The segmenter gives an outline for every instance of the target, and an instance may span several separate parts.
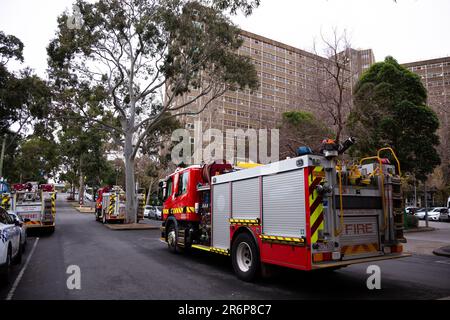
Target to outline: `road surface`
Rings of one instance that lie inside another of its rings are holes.
[[[164,243],[159,242],[159,230],[113,231],[94,221],[94,215],[78,213],[60,196],[57,203],[57,225],[55,234],[48,236],[29,237],[27,250],[22,264],[13,268],[13,280],[9,286],[0,289],[0,298],[5,299],[193,299],[350,299],[440,299],[450,297],[450,259],[429,255],[418,255],[403,259],[377,262],[381,269],[381,290],[368,290],[366,285],[368,264],[353,266],[330,273],[308,273],[285,269],[279,270],[271,277],[252,284],[239,281],[234,275],[229,258],[196,251],[189,254],[177,255],[170,253]],[[81,289],[68,289],[67,280],[70,275],[65,272],[70,265],[79,266],[81,273]]]

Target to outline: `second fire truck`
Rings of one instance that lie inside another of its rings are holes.
[[[95,215],[97,221],[101,221],[103,224],[116,222],[117,223],[124,223],[126,219],[126,195],[122,188],[118,186],[106,186],[97,190],[96,206]],[[137,222],[144,219],[145,193],[138,190],[137,197],[138,204],[137,215]]]
[[[383,148],[374,156],[350,165],[339,162],[338,156],[354,143],[350,138],[344,144],[338,144],[331,140],[325,141],[320,154],[314,154],[307,148],[299,149],[299,157],[248,169],[241,170],[223,162],[178,169],[160,184],[164,200],[163,212],[162,239],[173,252],[193,248],[231,256],[233,268],[239,278],[246,281],[253,280],[264,265],[277,265],[301,270],[336,269],[353,264],[409,256],[402,252],[403,232],[403,212],[400,188],[400,164],[393,165],[382,155],[389,151],[393,159],[397,159],[391,148]]]
[[[10,193],[4,193],[2,196],[2,206],[7,210],[11,210],[22,218],[27,226],[27,228],[41,228],[46,229],[50,232],[55,231],[56,207],[56,193],[53,184],[42,184],[40,185],[36,182],[29,182],[27,183],[21,183],[13,184]]]

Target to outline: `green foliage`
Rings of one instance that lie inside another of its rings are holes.
[[[282,158],[288,156],[292,157],[296,155],[297,148],[301,146],[307,146],[314,150],[318,151],[321,141],[328,136],[332,135],[331,130],[323,123],[320,120],[316,119],[312,113],[299,111],[291,111],[283,113],[282,118],[282,123],[280,127],[280,155]]]
[[[419,218],[413,215],[406,215],[405,221],[405,225],[406,229],[417,228],[418,228],[419,224]]]
[[[61,153],[64,170],[61,178],[74,183],[78,183],[80,172],[88,185],[96,188],[102,185],[106,179],[109,183],[112,169],[105,155],[105,146],[106,142],[109,137],[108,133],[97,126],[87,126],[83,123],[81,118],[75,114],[73,114],[60,121],[62,126],[59,136]]]
[[[395,150],[401,162],[402,171],[412,173],[420,180],[424,180],[441,161],[435,147],[440,143],[436,131],[439,127],[439,120],[430,107],[426,106],[427,98],[426,90],[418,76],[400,65],[391,57],[387,57],[384,62],[376,63],[362,75],[354,90],[354,109],[349,118],[349,130],[359,141],[352,151],[359,156],[364,156],[376,154],[376,150],[382,147],[389,146]]]
[[[2,65],[6,64],[7,60],[12,58],[23,62],[23,48],[24,46],[20,39],[12,35],[5,35],[4,32],[0,31],[0,60]]]
[[[58,145],[51,137],[39,136],[31,136],[31,137],[23,141],[19,147],[17,155],[14,160],[14,164],[15,168],[14,173],[10,180],[11,182],[20,181],[24,182],[29,181],[36,181],[40,183],[46,183],[51,178],[55,178],[60,162],[59,150]]]
[[[303,123],[307,125],[312,123],[315,119],[312,113],[299,111],[289,111],[291,112],[286,112],[282,114],[284,120],[293,125],[299,125]]]

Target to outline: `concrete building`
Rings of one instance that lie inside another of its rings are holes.
[[[183,116],[180,121],[185,124],[188,129],[194,131],[194,121],[202,120],[203,130],[211,128],[222,130],[224,133],[226,129],[246,129],[276,128],[280,121],[284,112],[298,110],[311,112],[317,115],[318,109],[314,99],[316,93],[318,80],[320,74],[319,65],[330,62],[326,58],[243,30],[241,36],[244,42],[239,50],[239,54],[250,56],[257,70],[261,86],[257,92],[228,91],[220,98],[216,100],[201,114],[194,116]],[[375,61],[371,50],[359,50],[351,49],[351,66],[355,67],[354,74],[359,75]],[[195,104],[189,106],[190,111],[199,110],[204,102],[200,100]],[[178,103],[192,99],[194,95],[193,93],[180,99]]]
[[[450,163],[450,125],[449,121],[450,105],[450,57],[440,58],[402,64],[411,71],[419,75],[428,92],[428,105],[437,113],[440,123],[439,133],[441,145],[439,148],[441,157],[443,164]]]

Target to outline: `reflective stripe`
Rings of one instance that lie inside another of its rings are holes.
[[[302,238],[286,237],[278,236],[264,235],[260,235],[260,239],[261,238],[263,242],[267,242],[280,243],[287,244],[300,245],[304,245],[306,239]]]
[[[241,225],[260,225],[260,220],[258,219],[229,219],[230,224]]]
[[[325,176],[324,168],[320,166],[315,167],[309,167],[308,185],[310,197],[309,198],[310,219],[311,237],[311,243],[316,243],[319,239],[319,231],[324,229],[324,225],[323,218],[324,220],[323,198],[318,192],[316,188],[323,180]]]

